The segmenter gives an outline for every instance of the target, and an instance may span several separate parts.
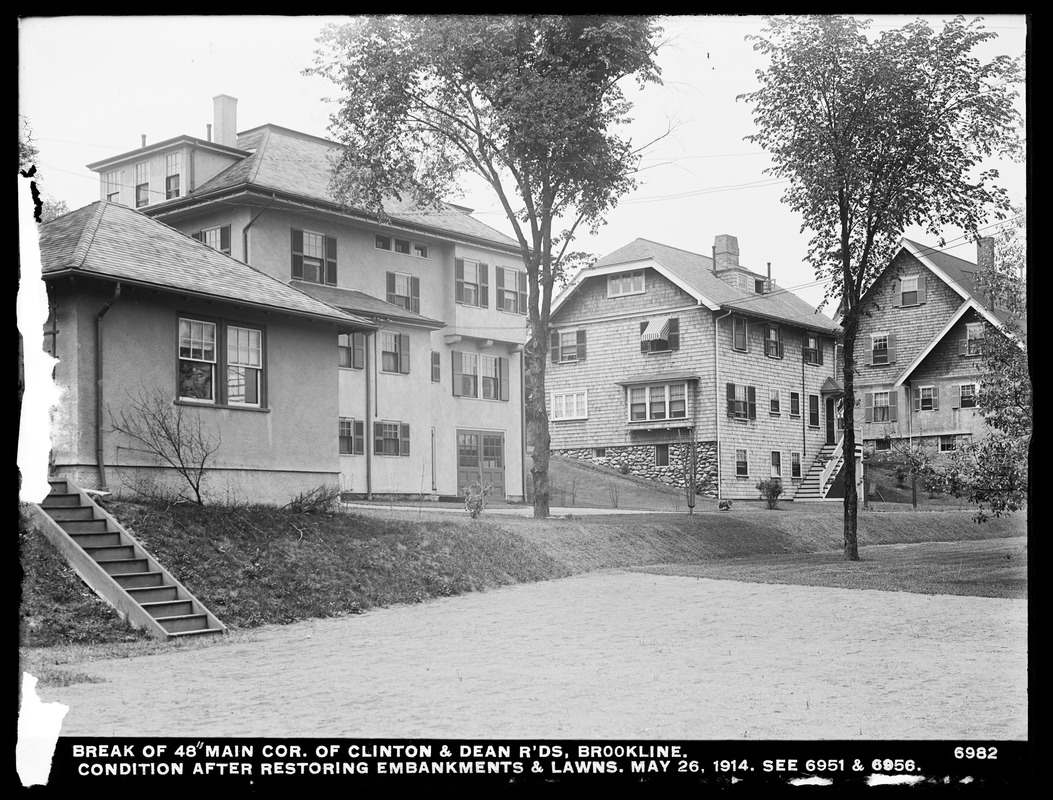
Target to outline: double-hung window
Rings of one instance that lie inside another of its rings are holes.
[[[783,352],[782,331],[779,325],[766,325],[765,342],[765,352],[768,357],[773,358],[783,358]]]
[[[628,272],[609,276],[608,283],[608,297],[615,297],[643,293],[645,290],[645,284],[644,271],[638,271]]]
[[[746,318],[739,316],[732,316],[733,343],[733,348],[740,351],[747,351],[747,322]]]
[[[386,276],[387,302],[417,313],[420,311],[420,283],[419,278],[406,273],[394,272],[388,272]]]
[[[818,336],[814,334],[805,334],[803,340],[803,346],[802,351],[803,359],[806,364],[820,365],[823,364],[822,349],[820,340]]]
[[[339,366],[344,368],[363,369],[365,358],[365,335],[361,333],[338,334]]]
[[[781,397],[779,389],[772,389],[770,392],[770,405],[769,412],[773,415],[779,415],[781,412]]]
[[[140,162],[134,166],[135,174],[135,208],[143,207],[149,204],[149,162]]]
[[[798,452],[791,452],[791,478],[801,478],[801,454]]]
[[[381,331],[381,371],[388,373],[408,374],[410,370],[410,350],[409,335],[388,331]]]
[[[374,453],[379,456],[410,456],[410,424],[397,421],[385,421],[374,422]]]
[[[927,411],[934,411],[939,410],[939,395],[937,387],[933,386],[922,386],[914,388],[914,409],[916,412]]]
[[[339,453],[347,455],[358,455],[364,453],[364,421],[350,418],[339,418]]]
[[[746,449],[736,449],[736,476],[748,476],[748,454]]]
[[[178,398],[185,401],[226,405],[262,407],[264,388],[264,332],[259,328],[181,317],[178,326]]]
[[[782,474],[781,461],[781,451],[771,451],[771,465],[770,476],[773,478],[781,478]]]
[[[983,323],[968,323],[964,329],[962,339],[960,340],[959,351],[960,355],[973,356],[980,355],[984,331]]]
[[[886,332],[881,334],[874,334],[872,337],[872,358],[871,363],[874,365],[883,365],[889,363],[889,336]]]
[[[470,306],[489,307],[488,290],[488,265],[471,259],[455,259],[455,300],[459,303]]]
[[[800,393],[796,392],[790,392],[790,413],[791,417],[799,417],[801,413],[800,400]]]
[[[900,279],[900,287],[899,298],[901,306],[910,306],[919,305],[923,301],[923,280],[918,274],[913,276],[905,276]]]
[[[587,391],[577,391],[551,394],[550,407],[551,420],[555,421],[585,419],[588,415],[587,408]]]
[[[977,403],[976,384],[972,383],[959,385],[959,407],[964,408],[973,408],[977,407]]]
[[[727,407],[727,415],[735,419],[751,420],[756,419],[756,387],[740,384],[728,383],[726,387]]]
[[[405,254],[410,254],[410,243],[408,240],[394,239],[394,252]]]
[[[202,242],[211,248],[230,256],[231,248],[231,229],[229,225],[200,230],[192,235],[192,238]]]
[[[166,154],[165,159],[165,194],[166,200],[180,197],[181,185],[181,175],[182,153],[174,153]]]
[[[629,421],[638,422],[685,419],[688,413],[687,402],[687,383],[671,383],[629,387]]]
[[[116,170],[105,173],[106,199],[110,202],[120,202],[120,172]]]
[[[889,398],[890,394],[887,390],[883,392],[875,392],[873,396],[873,420],[875,423],[892,421],[890,403]]]
[[[499,359],[495,356],[484,354],[479,354],[481,395],[483,399],[487,399],[494,400],[499,399],[500,389],[500,375],[498,365]]]
[[[572,330],[559,332],[555,331],[551,332],[550,346],[552,363],[562,363],[582,361],[586,359],[586,330]]]
[[[337,285],[337,240],[322,233],[295,229],[291,230],[291,258],[292,262],[291,275],[293,279],[322,284]]]
[[[454,351],[452,355],[453,392],[454,396],[507,401],[509,397],[509,371],[507,358],[480,353]]]
[[[809,395],[809,427],[820,427],[820,399],[818,395]]]
[[[500,267],[496,267],[497,295],[497,307],[502,310],[514,313],[527,314],[527,272]]]

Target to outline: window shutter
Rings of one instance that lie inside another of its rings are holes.
[[[202,242],[204,241],[203,231],[198,231],[191,234],[191,237],[197,241]]]
[[[411,277],[411,310],[416,313],[420,313],[420,279],[417,277]]]
[[[353,356],[352,366],[356,369],[363,369],[365,356],[365,335],[361,333],[356,333],[352,335]]]
[[[374,451],[375,454],[384,454],[384,448],[383,427],[380,421],[374,423],[374,436],[375,440]]]
[[[503,401],[508,401],[510,396],[509,389],[509,363],[507,358],[502,357],[498,359],[499,383],[499,399]]]
[[[364,454],[364,422],[360,420],[355,420],[353,424],[353,454]]]
[[[400,425],[400,445],[399,456],[410,456],[410,426],[407,422]]]
[[[462,396],[463,374],[463,357],[461,351],[453,351],[452,358],[453,396]]]
[[[641,353],[646,353],[650,352],[650,346],[649,341],[643,339],[642,337],[647,327],[648,323],[644,321],[640,323],[640,333],[641,337],[640,342],[640,347]]]
[[[396,304],[396,280],[395,273],[391,272],[386,272],[386,301],[392,304]]]
[[[932,390],[932,409],[935,411],[939,409],[939,397],[940,391],[939,386],[934,386]]]
[[[865,422],[868,423],[873,423],[873,393],[865,393],[864,396]]]
[[[870,344],[866,351],[865,360],[865,364],[869,366],[873,365],[873,354],[874,340],[872,335],[870,339]]]
[[[921,412],[921,400],[920,387],[915,387],[913,391],[914,391],[914,412]]]
[[[960,407],[960,385],[955,384],[950,387],[951,389],[950,396],[951,394],[951,408],[956,409]]]
[[[335,237],[326,237],[326,261],[325,270],[326,268],[325,283],[332,285],[337,285],[337,241]]]
[[[899,393],[897,389],[892,389],[889,393],[889,420],[892,422],[896,422],[898,417],[898,397]]]
[[[505,288],[505,277],[506,269],[495,265],[495,272],[498,302],[499,307],[501,305],[501,301],[503,297],[503,291]]]
[[[918,285],[917,300],[918,304],[923,304],[926,300],[926,275],[923,273],[918,276]]]
[[[816,341],[817,350],[818,364],[821,365],[824,363],[823,358],[823,339],[817,336]]]
[[[489,307],[488,280],[488,266],[480,262],[479,267],[479,307]]]
[[[560,336],[558,332],[554,331],[550,333],[550,341],[551,361],[557,364],[560,360],[559,345],[560,347]]]
[[[403,374],[410,374],[410,338],[408,334],[399,334],[399,371]]]
[[[221,227],[220,232],[220,248],[222,252],[229,254],[231,247],[231,229],[229,225]]]
[[[669,350],[679,350],[679,321],[677,317],[669,320],[668,337]]]
[[[894,294],[893,297],[893,307],[901,307],[902,301],[902,295],[901,280],[896,277],[893,281]]]
[[[464,260],[459,258],[455,260],[455,302],[463,302],[464,298]]]
[[[756,419],[756,391],[754,386],[747,387],[748,409],[748,413],[749,419]]]
[[[292,246],[291,244],[292,258],[292,264],[291,271],[293,279],[303,279],[304,275],[303,262],[303,230],[292,229],[291,234]]]
[[[731,417],[735,417],[735,385],[729,382],[726,386],[727,408],[727,416]]]
[[[777,345],[778,357],[783,358],[784,354],[783,349],[782,328],[777,326],[776,330],[778,343]]]
[[[527,272],[517,272],[517,286],[519,297],[519,302],[518,307],[519,313],[526,314],[528,310],[528,297],[527,276]]]
[[[891,364],[895,363],[896,359],[896,333],[889,333],[888,338],[888,363]]]
[[[577,330],[577,361],[583,361],[586,357],[586,330]]]

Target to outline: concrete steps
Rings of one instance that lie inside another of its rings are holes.
[[[36,525],[63,554],[84,582],[114,607],[123,618],[161,639],[226,633],[226,627],[150,555],[134,537],[85,492],[66,479],[50,479],[51,491],[44,501],[30,509],[30,516]]]

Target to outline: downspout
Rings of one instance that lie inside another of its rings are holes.
[[[243,263],[249,264],[248,231],[256,221],[265,211],[269,209],[276,200],[276,196],[273,192],[270,202],[252,218],[243,230]]]
[[[366,335],[366,340],[364,348],[365,386],[365,410],[366,430],[364,430],[366,463],[366,500],[372,500],[372,485],[373,431],[374,422],[372,416],[370,404],[371,390],[371,365],[369,340],[373,339],[375,344],[375,333]]]
[[[520,351],[520,393],[521,401],[520,405],[521,427],[521,457],[520,461],[521,481],[521,488],[523,501],[527,503],[527,471],[526,467],[527,459],[527,427],[525,397],[525,349]]]
[[[110,308],[117,302],[121,294],[121,284],[117,281],[113,296],[105,303],[96,316],[95,368],[96,388],[96,406],[95,410],[96,424],[96,454],[100,485],[101,490],[106,491],[108,487],[105,470],[104,455],[103,418],[103,335],[104,326],[103,318]]]
[[[717,461],[717,501],[722,500],[722,474],[720,431],[720,421],[721,415],[719,397],[719,355],[720,351],[719,338],[719,322],[729,317],[733,313],[730,309],[722,316],[714,318],[714,372],[715,410]]]

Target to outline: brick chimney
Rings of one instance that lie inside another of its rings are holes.
[[[236,118],[237,98],[222,94],[214,97],[214,125],[215,141],[220,144],[235,148],[237,139],[237,122]]]
[[[739,248],[737,238],[731,235],[723,234],[715,236],[714,251],[714,268],[717,271],[739,267]]]

